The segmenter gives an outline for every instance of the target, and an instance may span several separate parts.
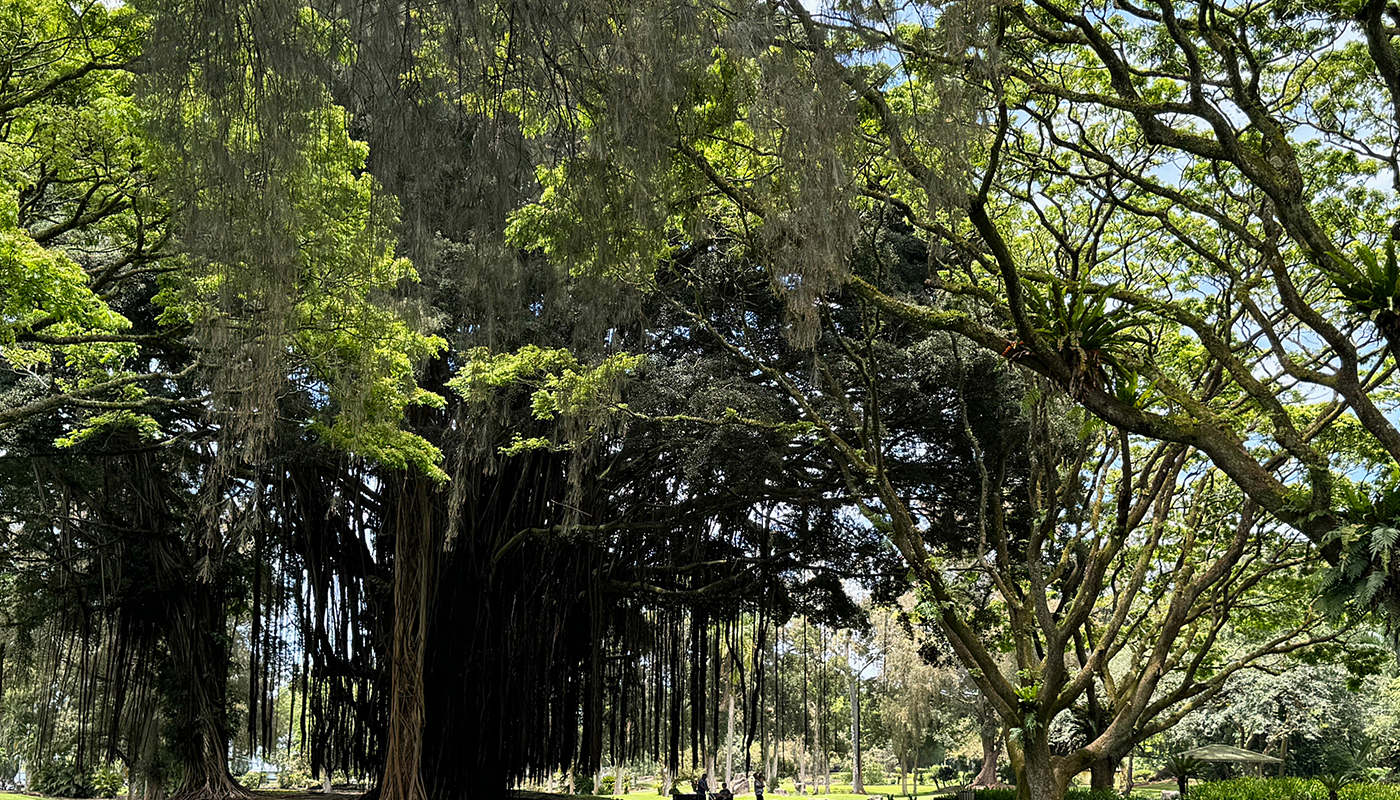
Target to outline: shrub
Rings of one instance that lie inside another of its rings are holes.
[[[264,777],[262,772],[253,770],[249,770],[239,779],[239,783],[245,788],[251,790],[255,790],[261,787]]]
[[[297,789],[304,788],[314,783],[314,779],[309,772],[300,769],[284,768],[278,773],[278,789]]]
[[[1315,779],[1289,778],[1238,778],[1224,781],[1203,782],[1192,786],[1188,800],[1327,800],[1329,793],[1323,782]],[[1354,783],[1340,788],[1338,800],[1400,800],[1400,786],[1371,783]]]
[[[1016,790],[1013,788],[989,788],[976,790],[975,797],[979,800],[1016,800]]]
[[[592,794],[594,786],[593,776],[584,774],[576,774],[574,778],[575,792],[578,794]]]
[[[614,794],[615,782],[615,776],[611,775],[604,775],[600,781],[600,789],[599,793],[603,795],[610,795]]]
[[[1065,800],[1122,800],[1120,793],[1112,789],[1092,789],[1080,787],[1075,787],[1068,790],[1065,796]]]
[[[89,775],[81,773],[73,762],[64,760],[52,761],[37,768],[30,782],[30,789],[43,795],[71,798],[88,798],[93,796]]]
[[[121,766],[115,763],[107,763],[95,769],[90,777],[89,782],[95,797],[104,798],[113,798],[121,794],[126,782],[124,772]]]
[[[1343,788],[1339,793],[1341,800],[1400,800],[1400,786],[1389,784],[1365,783],[1356,783]]]

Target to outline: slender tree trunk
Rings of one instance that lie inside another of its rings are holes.
[[[916,740],[914,751],[913,770],[913,795],[918,796],[919,779],[918,774],[921,751],[921,744],[922,734]]]
[[[853,669],[851,678],[850,693],[851,715],[852,773],[852,793],[865,794],[862,770],[862,756],[860,744],[860,705],[859,678]]]
[[[732,683],[730,670],[726,669],[723,675],[727,707],[727,719],[725,749],[725,782],[729,784],[732,780],[733,747],[735,714],[735,696]],[[732,650],[726,662],[733,657]],[[726,664],[732,668],[733,664]]]

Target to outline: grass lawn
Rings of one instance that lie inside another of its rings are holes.
[[[899,783],[891,784],[866,784],[865,788],[869,794],[905,796],[909,793],[904,791]],[[942,788],[936,788],[934,784],[928,783],[921,783],[918,787],[918,796],[940,795],[955,791],[957,787],[952,785]],[[912,791],[914,787],[911,781],[908,788]]]

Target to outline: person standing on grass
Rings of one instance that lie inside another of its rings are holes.
[[[755,773],[754,778],[754,787],[756,796],[756,800],[763,800],[764,796],[765,783],[762,774]]]
[[[703,773],[695,787],[697,800],[706,800],[709,792],[708,777],[708,773]]]

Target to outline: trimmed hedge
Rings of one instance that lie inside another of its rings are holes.
[[[1238,778],[1229,780],[1193,783],[1188,790],[1188,800],[1327,800],[1328,792],[1318,780],[1286,777],[1282,778]],[[1400,786],[1388,784],[1356,783],[1342,788],[1339,793],[1340,800],[1400,800]]]

